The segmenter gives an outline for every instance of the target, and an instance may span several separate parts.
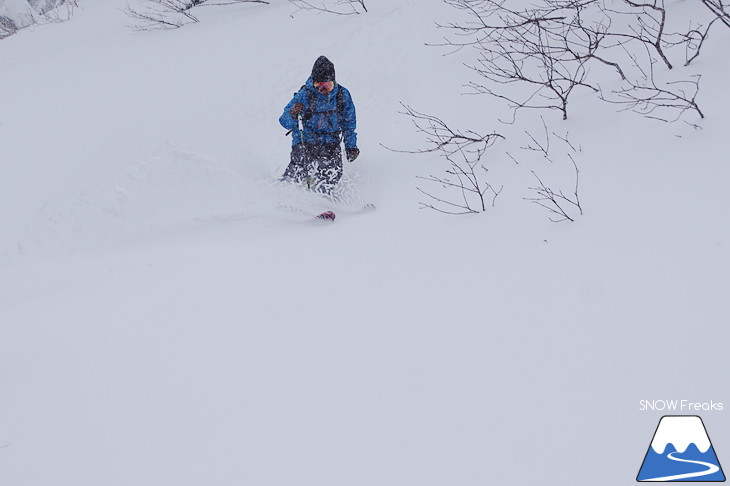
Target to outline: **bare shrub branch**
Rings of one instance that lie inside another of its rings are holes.
[[[134,8],[128,5],[125,12],[133,21],[132,28],[139,31],[163,29],[175,29],[187,24],[200,22],[198,18],[192,14],[192,8],[203,6],[220,6],[244,3],[253,3],[270,4],[264,0],[225,0],[221,2],[210,0],[148,0],[145,8]]]
[[[525,199],[546,209],[551,215],[549,218],[552,222],[575,221],[574,217],[571,217],[565,207],[572,206],[578,209],[581,215],[583,214],[582,208],[578,196],[578,180],[579,172],[576,164],[576,184],[573,199],[567,196],[560,189],[557,193],[550,187],[548,187],[534,171],[531,171],[540,185],[528,188],[535,192],[537,196],[525,198]]]
[[[704,118],[704,114],[697,103],[696,99],[699,92],[699,86],[701,75],[692,75],[689,80],[672,81],[661,84],[657,82],[654,71],[653,63],[650,63],[649,70],[646,77],[626,82],[623,87],[613,90],[611,96],[606,96],[601,92],[601,99],[610,103],[624,106],[623,110],[630,110],[650,118],[666,122],[673,122],[679,120],[686,111],[695,111],[700,118]]]
[[[429,199],[421,204],[422,208],[427,208],[448,214],[466,214],[486,211],[490,198],[492,207],[503,188],[497,189],[485,180],[487,170],[481,161],[485,153],[498,139],[505,139],[502,135],[495,132],[483,135],[470,130],[462,131],[453,129],[438,117],[418,112],[409,106],[402,104],[405,111],[401,113],[411,118],[417,131],[425,135],[427,148],[417,150],[398,150],[386,147],[390,150],[398,152],[419,154],[430,153],[438,153],[449,162],[443,176],[430,175],[417,178],[432,183],[458,195],[446,197],[436,196],[433,190],[417,189]]]
[[[9,17],[0,16],[0,39],[7,37],[17,32],[17,27],[15,23]]]
[[[547,210],[549,214],[549,218],[552,222],[575,221],[576,212],[582,216],[583,212],[579,194],[579,170],[573,154],[580,150],[570,141],[567,132],[564,137],[549,132],[543,119],[545,142],[541,140],[539,144],[541,148],[537,150],[529,144],[521,149],[525,152],[541,153],[544,158],[554,164],[553,155],[550,150],[552,136],[563,142],[567,151],[564,155],[571,162],[575,176],[575,180],[572,195],[566,195],[562,189],[555,190],[549,185],[545,183],[535,170],[530,171],[539,184],[528,188],[535,195],[524,199]],[[526,135],[533,143],[537,143],[537,137],[526,131]],[[564,161],[562,156],[554,160]]]
[[[455,50],[472,49],[476,52],[475,61],[469,66],[481,79],[468,84],[474,94],[486,94],[505,101],[513,111],[511,123],[515,121],[517,111],[522,109],[557,110],[567,120],[570,101],[576,91],[583,88],[593,91],[602,99],[609,100],[595,80],[591,69],[600,66],[612,68],[621,80],[613,98],[628,101],[634,94],[639,105],[643,102],[647,108],[634,111],[651,116],[653,103],[665,110],[675,110],[673,115],[659,117],[663,119],[678,119],[689,109],[703,116],[696,102],[696,92],[688,91],[686,86],[699,87],[695,79],[668,82],[660,82],[653,64],[660,62],[668,69],[674,68],[666,50],[682,44],[686,49],[686,66],[696,58],[711,26],[723,18],[724,6],[721,0],[700,0],[712,4],[717,15],[707,27],[691,27],[687,33],[667,32],[669,12],[664,0],[540,0],[527,6],[518,0],[443,0],[447,4],[464,13],[463,20],[439,25],[453,33],[442,43],[434,45]]]
[[[598,4],[602,10],[610,15],[626,16],[631,20],[625,29],[607,31],[606,35],[611,38],[616,38],[623,42],[635,41],[652,48],[669,69],[674,68],[663,49],[666,45],[665,38],[665,32],[667,13],[663,0],[652,0],[644,2],[637,2],[630,0],[623,0],[619,2],[630,8],[622,9],[621,5],[614,7],[615,1],[610,2],[612,6],[607,6],[606,0]]]
[[[682,43],[685,44],[685,55],[686,59],[685,66],[689,65],[700,55],[701,49],[707,39],[712,28],[718,21],[726,26],[730,28],[730,4],[726,5],[720,0],[699,0],[714,14],[714,18],[710,21],[706,27],[700,24],[693,28],[691,22],[688,32],[682,35]]]
[[[722,0],[699,0],[724,24],[730,28],[730,2],[726,2]]]
[[[468,19],[461,23],[452,23],[440,26],[454,31],[455,38],[447,39],[439,46],[460,49],[467,47],[477,49],[477,63],[469,67],[488,83],[473,82],[469,84],[475,93],[486,94],[505,100],[516,111],[523,108],[558,110],[562,113],[563,119],[567,119],[569,99],[576,88],[582,87],[597,92],[597,88],[588,82],[586,64],[595,54],[595,47],[599,44],[602,34],[587,30],[570,29],[583,7],[579,1],[545,1],[545,6],[522,10],[506,8],[507,1],[489,0],[444,0],[447,4],[466,12]],[[522,90],[517,90],[512,85],[521,86]]]
[[[14,19],[9,17],[0,15],[0,39],[7,37],[15,33],[21,29],[33,25],[41,25],[51,23],[57,23],[66,21],[70,19],[77,5],[77,0],[54,0],[32,6],[28,5],[25,13],[18,15]]]
[[[314,11],[318,13],[327,13],[339,15],[348,15],[359,14],[367,11],[365,0],[320,0],[316,2],[305,0],[290,0],[290,3],[297,7],[297,11],[308,10]]]
[[[545,122],[543,117],[540,117],[543,125],[545,136],[545,142],[539,141],[529,131],[525,131],[525,133],[531,141],[527,146],[521,147],[523,150],[527,150],[542,153],[543,157],[547,160],[551,162],[549,151],[550,149],[550,139],[547,126]]]

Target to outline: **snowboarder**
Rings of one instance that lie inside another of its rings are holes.
[[[348,90],[336,82],[334,64],[324,56],[320,56],[315,62],[310,77],[285,108],[279,120],[280,124],[292,133],[291,160],[281,179],[305,184],[310,188],[329,195],[343,175],[343,167],[341,143],[344,142],[347,160],[352,162],[357,158],[360,152],[357,145],[355,105]]]

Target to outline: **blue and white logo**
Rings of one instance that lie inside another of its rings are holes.
[[[663,416],[660,421],[637,477],[637,481],[642,482],[648,481],[659,482],[677,481],[708,482],[722,482],[726,479],[701,418],[697,416]]]

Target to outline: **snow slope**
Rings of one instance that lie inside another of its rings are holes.
[[[730,109],[724,81],[730,74],[723,48],[730,36],[720,29],[697,64],[705,70],[702,99],[709,113],[700,130],[683,123],[662,125],[585,100],[563,124],[551,113],[545,119],[580,145],[581,194],[585,215],[572,224],[551,224],[543,210],[529,203],[530,167],[569,190],[573,182],[562,164],[527,157],[519,167],[504,154],[526,143],[524,130],[540,130],[533,120],[505,128],[498,103],[462,96],[467,52],[445,57],[429,44],[443,36],[433,22],[453,14],[440,0],[369,0],[369,14],[345,17],[294,13],[288,2],[198,9],[201,22],[175,31],[135,33],[117,1],[85,0],[71,21],[17,34],[0,42],[0,169],[0,485],[421,485],[510,483],[614,484],[634,478],[657,418],[638,413],[637,400],[673,396],[724,402],[730,228],[727,216],[729,170],[725,146]],[[334,225],[317,225],[285,208],[326,209],[328,205],[271,184],[288,160],[289,144],[277,122],[280,111],[322,53],[334,61],[339,81],[351,91],[358,110],[360,159],[346,168],[352,202],[374,201],[374,214],[340,214]],[[418,209],[417,177],[442,170],[439,157],[399,155],[381,147],[415,148],[424,142],[399,112],[401,101],[465,127],[505,131],[509,139],[495,149],[489,174],[504,189],[492,209],[478,216],[452,217]],[[730,427],[724,414],[703,417],[722,457]]]

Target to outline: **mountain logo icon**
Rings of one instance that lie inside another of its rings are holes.
[[[726,478],[700,416],[663,416],[660,420],[637,477],[638,482],[667,482],[671,481],[712,482],[724,482]]]

